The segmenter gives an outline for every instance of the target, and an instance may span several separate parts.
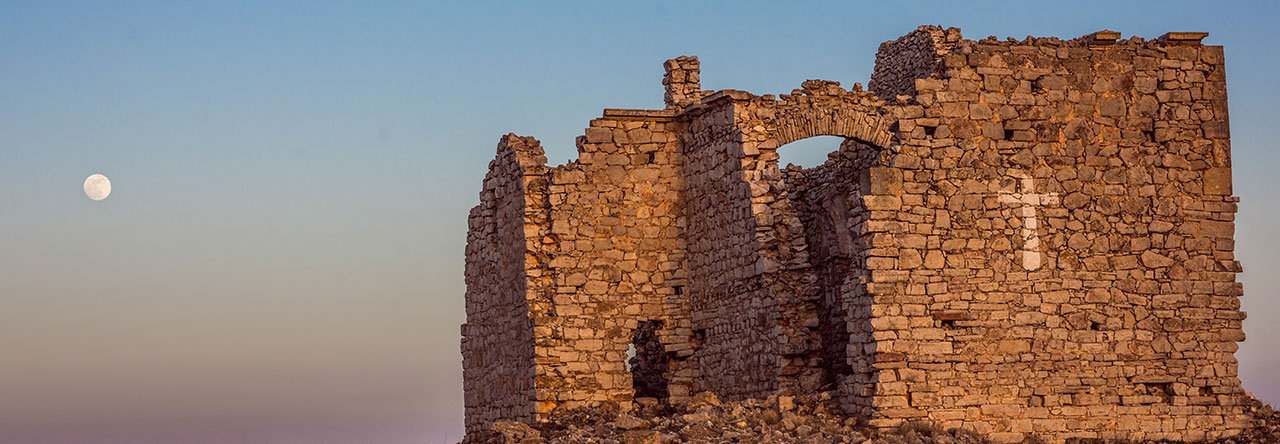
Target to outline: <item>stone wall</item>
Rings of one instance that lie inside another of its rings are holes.
[[[579,159],[551,170],[549,188],[551,236],[544,248],[551,258],[547,272],[555,279],[555,295],[546,316],[536,320],[536,330],[541,332],[538,352],[538,391],[542,414],[557,409],[571,409],[587,403],[614,402],[629,408],[634,390],[626,355],[642,322],[657,322],[662,345],[673,358],[665,372],[670,385],[668,395],[677,399],[689,396],[693,365],[685,361],[693,353],[689,315],[682,294],[685,283],[680,191],[682,158],[672,128],[672,113],[656,112],[640,113],[608,109],[603,118],[595,119],[578,140]]]
[[[668,60],[664,64],[665,73],[663,79],[664,91],[664,101],[668,109],[680,109],[697,103],[710,92],[701,90],[700,79],[700,63],[697,57],[684,56]]]
[[[462,327],[462,341],[466,426],[469,433],[497,420],[533,420],[534,383],[530,370],[534,364],[534,332],[531,325],[529,300],[534,297],[531,278],[539,272],[540,265],[526,258],[541,247],[526,237],[527,232],[536,230],[541,209],[536,196],[545,195],[542,150],[533,139],[506,135],[499,143],[496,157],[484,181],[479,204],[470,211],[465,273],[467,322]]]
[[[759,253],[756,236],[756,223],[752,209],[752,190],[743,179],[742,165],[743,151],[741,138],[736,131],[734,102],[729,96],[711,97],[689,113],[688,129],[682,133],[681,143],[685,148],[684,190],[689,281],[688,297],[695,337],[699,343],[697,358],[700,389],[711,390],[729,398],[741,398],[771,391],[778,387],[779,367],[777,320],[778,307],[761,276],[765,271],[765,264]]]
[[[1241,404],[1246,398],[1236,374],[1235,343],[1243,339],[1232,235],[1237,199],[1230,196],[1230,163],[1222,48],[1198,45],[1198,38],[1115,41],[1110,32],[1075,40],[963,41],[942,59],[941,75],[916,81],[913,102],[894,107],[900,145],[888,165],[902,173],[901,189],[878,197],[863,235],[884,246],[868,264],[878,355],[875,424],[888,425],[907,419],[929,419],[944,426],[974,428],[1008,442],[1033,433],[1058,440],[1073,437],[1193,440],[1236,434],[1246,423]]]
[[[628,408],[635,393],[626,355],[635,338],[657,336],[661,344],[643,343],[650,354],[657,348],[670,357],[660,375],[667,385],[665,395],[677,401],[688,397],[695,369],[687,359],[692,353],[690,319],[682,291],[684,285],[683,242],[678,235],[681,226],[680,157],[670,125],[671,113],[639,113],[610,109],[578,138],[579,160],[550,169],[536,139],[505,136],[481,195],[481,205],[473,210],[467,250],[468,322],[462,329],[469,430],[497,419],[529,421],[583,405],[610,402]],[[640,325],[660,326],[656,331],[636,335]]]

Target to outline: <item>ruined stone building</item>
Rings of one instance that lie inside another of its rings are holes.
[[[577,139],[578,159],[550,167],[537,140],[511,135],[501,138],[470,220],[466,254],[466,322],[462,327],[467,429],[474,432],[494,420],[544,421],[572,408],[613,403],[625,411],[638,396],[679,402],[702,390],[730,399],[764,396],[782,388],[835,393],[845,413],[875,426],[891,427],[910,419],[972,429],[1006,442],[1034,434],[1057,443],[1072,437],[1194,440],[1233,435],[1249,424],[1234,353],[1243,336],[1233,235],[1238,198],[1233,197],[1223,47],[1201,45],[1205,33],[1170,33],[1150,41],[1105,30],[1078,39],[963,40],[959,29],[925,26],[880,47],[868,88],[810,79],[788,94],[758,95],[736,90],[703,91],[696,57],[681,57],[665,62],[665,110],[607,109]],[[845,138],[824,164],[808,169],[778,166],[778,150],[793,141],[824,135]]]

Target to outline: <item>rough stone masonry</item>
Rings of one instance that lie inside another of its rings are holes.
[[[537,139],[503,136],[470,219],[466,257],[466,322],[462,327],[467,430],[474,433],[496,420],[543,421],[578,407],[608,405],[627,411],[638,397],[680,403],[705,390],[731,400],[766,396],[780,389],[835,392],[844,413],[877,428],[915,420],[971,429],[1008,443],[1034,435],[1057,443],[1072,438],[1199,440],[1230,436],[1250,425],[1234,353],[1243,338],[1233,234],[1238,198],[1233,197],[1223,48],[1200,44],[1206,33],[1171,32],[1151,41],[1106,30],[1071,40],[1048,38],[963,40],[959,29],[925,26],[880,47],[868,89],[811,79],[789,94],[757,95],[735,90],[703,91],[696,57],[681,57],[665,62],[665,110],[606,109],[577,139],[578,160],[550,168]],[[821,135],[845,138],[824,164],[811,168],[779,167],[777,151],[790,142]]]

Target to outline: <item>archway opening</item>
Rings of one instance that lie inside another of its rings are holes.
[[[821,165],[827,161],[830,154],[837,152],[847,138],[836,136],[814,136],[789,143],[781,147],[777,151],[779,157],[778,166],[785,168],[790,164],[806,169]]]
[[[849,386],[865,377],[857,374],[854,363],[866,359],[855,355],[862,347],[850,340],[857,334],[860,338],[866,329],[860,321],[865,315],[857,284],[862,266],[858,253],[860,247],[856,226],[862,216],[859,210],[861,173],[873,163],[878,151],[871,145],[857,139],[826,135],[801,139],[778,148],[779,164],[790,163],[780,169],[792,207],[804,230],[806,254],[810,267],[806,270],[815,279],[812,296],[806,300],[816,314],[817,322],[810,327],[817,340],[816,349],[810,349],[820,370],[819,386],[828,389]]]

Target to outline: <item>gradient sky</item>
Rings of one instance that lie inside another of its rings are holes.
[[[463,261],[466,221],[499,136],[511,131],[540,138],[554,164],[574,157],[573,139],[604,108],[662,108],[661,61],[680,55],[700,55],[704,88],[785,94],[811,77],[866,84],[878,45],[926,24],[962,27],[966,38],[1044,36],[1075,37],[1105,28],[1152,39],[1168,31],[1208,31],[1208,44],[1225,45],[1239,215],[1236,252],[1244,267],[1247,340],[1238,352],[1245,389],[1280,405],[1280,264],[1280,195],[1280,156],[1272,136],[1280,94],[1279,7],[1273,2],[1024,2],[975,6],[967,2],[773,3],[735,1],[555,4],[320,2],[0,2],[0,443],[451,443],[462,435],[459,325],[463,320]],[[80,183],[93,172],[110,176],[114,192],[101,203],[85,198]],[[783,152],[805,166],[817,163],[836,143],[827,140]]]

